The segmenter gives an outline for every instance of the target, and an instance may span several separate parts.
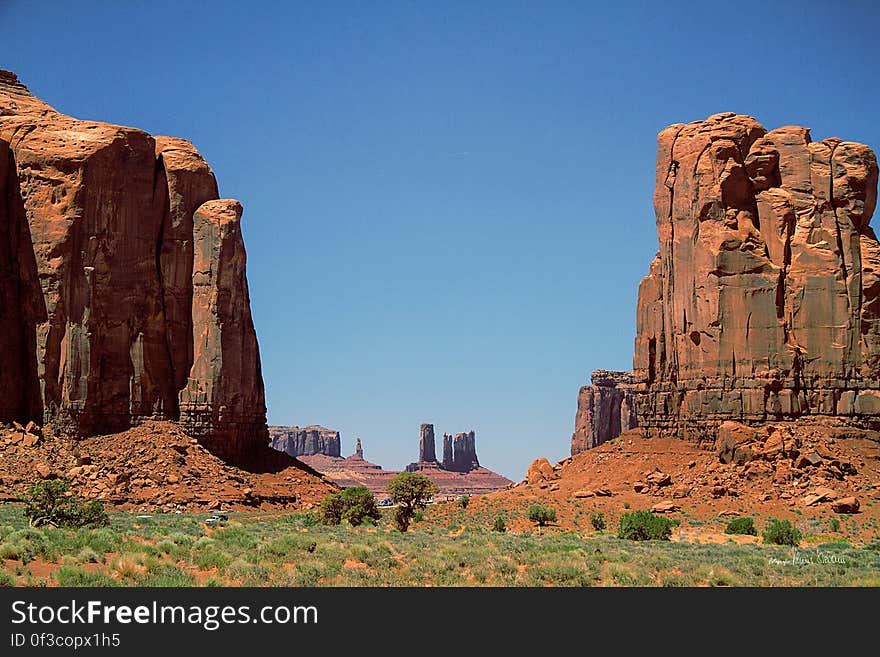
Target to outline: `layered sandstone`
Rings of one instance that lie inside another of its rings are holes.
[[[637,425],[634,403],[632,374],[628,372],[597,370],[592,373],[591,386],[584,386],[579,390],[578,407],[575,420],[575,430],[572,436],[571,447],[571,455],[597,446],[617,436],[623,431],[633,428]]]
[[[269,426],[270,443],[273,448],[295,457],[311,456],[320,454],[330,457],[339,458],[341,454],[341,441],[339,432],[317,425],[310,425],[303,428],[292,426]]]
[[[243,464],[256,460],[268,442],[259,350],[249,307],[245,252],[240,229],[242,207],[237,201],[220,199],[211,168],[188,141],[167,137],[153,137],[138,129],[76,119],[60,113],[28,92],[12,73],[0,72],[0,370],[0,420],[49,423],[71,436],[113,433],[148,419],[178,421],[216,455]]]
[[[667,127],[659,136],[654,202],[660,248],[639,288],[633,379],[638,424],[654,432],[696,440],[714,440],[714,430],[725,419],[754,423],[805,416],[874,427],[880,423],[880,243],[869,224],[877,199],[878,166],[874,153],[865,145],[833,138],[813,143],[808,128],[788,126],[768,132],[752,117],[724,113],[697,122]]]

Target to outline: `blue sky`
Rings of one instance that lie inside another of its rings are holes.
[[[0,66],[15,71],[33,92],[65,113],[191,139],[215,169],[222,196],[242,200],[251,298],[262,355],[270,424],[321,424],[341,430],[345,454],[360,435],[368,459],[396,469],[416,458],[419,422],[432,421],[438,434],[475,429],[481,462],[517,480],[536,456],[567,456],[579,389],[594,368],[631,368],[636,289],[658,247],[651,204],[657,132],[670,123],[693,121],[724,110],[753,115],[769,129],[789,124],[810,126],[816,141],[832,135],[880,148],[878,10],[869,2],[784,2],[723,4],[704,2],[229,2],[0,2]]]

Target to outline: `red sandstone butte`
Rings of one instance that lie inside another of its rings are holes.
[[[722,113],[694,123],[672,125],[659,134],[654,204],[660,248],[639,288],[631,395],[638,425],[649,432],[713,442],[715,428],[726,419],[753,424],[806,417],[874,428],[880,427],[880,245],[869,223],[877,201],[878,164],[874,153],[865,145],[833,138],[813,143],[808,127],[788,126],[768,131],[750,116]],[[591,446],[585,437],[603,433],[592,425],[584,404],[579,406],[572,452]]]
[[[259,349],[250,311],[246,273],[246,256],[240,228],[242,207],[236,200],[220,199],[212,170],[189,141],[168,137],[155,137],[135,128],[71,118],[33,96],[12,73],[0,70],[0,373],[0,421],[49,423],[69,435],[84,436],[118,432],[147,419],[177,421],[211,451],[225,459],[245,466],[269,451]]]

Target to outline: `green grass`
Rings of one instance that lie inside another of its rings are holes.
[[[47,578],[60,586],[140,586],[165,587],[214,586],[570,586],[880,586],[880,543],[859,549],[841,537],[811,533],[798,552],[801,563],[792,563],[792,547],[761,544],[693,544],[664,541],[631,541],[617,538],[613,532],[574,532],[548,527],[540,532],[492,531],[497,510],[489,508],[483,516],[454,516],[460,535],[450,537],[451,527],[439,527],[428,519],[403,533],[393,530],[386,518],[377,527],[325,526],[316,524],[312,514],[288,513],[269,518],[253,518],[251,514],[234,513],[226,526],[206,535],[203,514],[164,514],[140,519],[131,514],[111,513],[111,527],[99,529],[30,529],[16,505],[3,505],[0,514],[0,585],[45,586],[45,579],[32,577],[29,564],[36,558],[56,565]]]

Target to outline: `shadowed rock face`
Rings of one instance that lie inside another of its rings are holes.
[[[839,416],[871,425],[880,419],[880,244],[869,224],[876,202],[878,170],[875,154],[864,145],[832,138],[812,143],[808,128],[789,126],[768,132],[751,117],[726,113],[686,125],[672,125],[658,136],[657,176],[654,200],[660,247],[647,276],[640,283],[634,361],[638,422],[642,426],[696,440],[712,439],[716,424],[727,419],[756,422],[810,415]]]
[[[137,129],[70,118],[32,96],[10,72],[0,72],[0,372],[0,420],[36,420],[77,436],[116,432],[147,418],[178,420],[215,454],[244,465],[268,443],[259,351],[249,307],[245,253],[240,231],[241,207],[236,200],[219,200],[213,172],[190,143],[180,139],[151,136]]]
[[[453,439],[453,453],[452,464],[449,470],[460,472],[467,472],[480,466],[475,449],[475,431],[456,433]]]
[[[597,446],[617,436],[622,432],[637,426],[634,404],[632,374],[628,372],[597,370],[592,373],[592,386],[584,386],[580,389],[575,424],[575,430],[572,437],[571,450],[572,455]]]
[[[421,423],[420,428],[419,455],[419,462],[436,462],[434,424],[427,423]]]

